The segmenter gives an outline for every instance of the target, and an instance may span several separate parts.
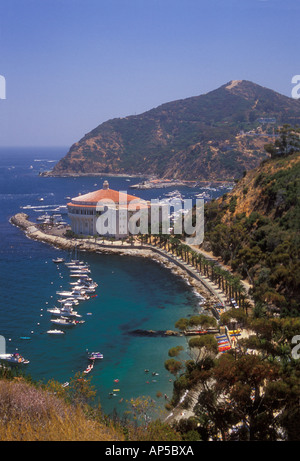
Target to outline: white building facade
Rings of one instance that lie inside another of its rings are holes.
[[[143,200],[138,197],[110,189],[107,181],[105,181],[102,189],[84,195],[80,195],[72,199],[67,205],[71,228],[75,234],[93,236],[100,235],[118,238],[124,238],[128,236],[130,232],[130,219],[132,222],[135,214],[138,221],[139,213],[146,213],[150,218],[151,208],[150,203]]]

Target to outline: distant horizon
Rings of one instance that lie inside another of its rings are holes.
[[[1,57],[0,74],[5,82],[5,100],[3,96],[4,86],[0,93],[0,146],[42,146],[72,145],[92,129],[108,120],[144,113],[165,103],[205,94],[218,88],[231,80],[247,80],[291,98],[293,76],[299,75],[298,28],[300,5],[297,0],[213,0],[209,2],[202,0],[112,0],[31,0],[27,3],[22,0],[1,0],[0,32],[1,42]]]

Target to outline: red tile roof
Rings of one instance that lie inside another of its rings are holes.
[[[96,207],[100,200],[103,204],[113,202],[118,205],[127,205],[133,201],[132,205],[138,204],[138,202],[141,202],[141,205],[145,205],[146,202],[142,199],[138,197],[110,189],[108,187],[103,189],[98,190],[82,195],[76,197],[71,199],[71,201],[66,205],[71,206],[75,206]]]

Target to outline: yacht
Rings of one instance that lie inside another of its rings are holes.
[[[70,274],[77,274],[79,276],[82,274],[89,274],[91,272],[90,269],[86,268],[87,269],[73,269],[75,270],[71,269],[70,272]]]
[[[76,278],[80,277],[81,278],[89,279],[89,277],[90,279],[89,274],[85,273],[70,273],[70,277]]]
[[[73,288],[74,292],[79,290],[80,291],[82,291],[83,289],[84,294],[87,293],[93,293],[95,292],[95,288],[82,285],[75,285]]]
[[[72,298],[74,297],[68,297],[70,298],[62,299],[58,299],[57,301],[61,304],[65,305],[66,306],[71,306],[78,305],[79,303],[78,299]]]
[[[10,354],[4,353],[5,354],[0,354],[0,361],[5,361],[12,364],[27,364],[30,362],[27,360],[19,354],[17,353]]]
[[[37,221],[41,221],[50,220],[51,216],[47,213],[45,214],[40,216],[36,218]]]
[[[62,297],[71,298],[69,297],[74,297],[74,296],[72,291],[57,291],[56,294]]]
[[[75,326],[78,322],[79,321],[72,320],[68,318],[62,317],[60,317],[56,319],[51,319],[50,321],[55,324],[62,326]]]
[[[88,358],[91,360],[99,359],[103,359],[103,354],[102,354],[99,352],[92,352],[88,354]]]
[[[67,267],[71,267],[75,265],[79,265],[81,266],[85,264],[83,261],[75,260],[71,260],[70,262],[66,262],[65,264]]]
[[[53,315],[56,316],[72,317],[81,318],[82,316],[80,315],[70,307],[65,305],[61,308],[59,308],[55,307],[47,310],[49,312]]]
[[[82,271],[87,270],[89,270],[89,266],[85,265],[74,265],[76,264],[72,265],[68,266],[68,267],[71,271],[78,270]]]

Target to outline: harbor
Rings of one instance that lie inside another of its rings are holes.
[[[36,175],[36,164],[30,158],[25,178],[24,191],[33,191],[33,195],[12,196],[8,194],[2,210],[5,237],[1,243],[3,264],[3,279],[10,289],[4,290],[3,305],[10,306],[1,332],[7,340],[8,352],[21,354],[29,363],[23,368],[35,379],[45,381],[55,379],[65,387],[76,373],[91,377],[96,387],[104,411],[108,414],[116,407],[121,412],[126,411],[126,400],[146,393],[155,401],[157,392],[171,396],[174,378],[164,367],[168,349],[180,344],[186,352],[187,337],[179,332],[174,332],[174,324],[179,318],[203,312],[203,298],[207,299],[210,307],[219,300],[201,281],[195,278],[190,267],[171,255],[165,254],[162,249],[136,241],[96,239],[92,236],[85,238],[66,238],[64,234],[68,228],[65,205],[70,198],[78,195],[78,191],[86,192],[102,186],[103,180],[96,184],[94,178],[42,178]],[[82,260],[90,271],[82,275],[83,280],[89,275],[98,286],[95,293],[85,293],[91,299],[67,301],[62,311],[62,301],[66,301],[77,281],[76,268],[69,269],[68,264],[73,259]],[[162,200],[171,200],[175,197],[189,197],[189,190],[192,195],[206,193],[211,196],[219,192],[211,190],[181,187],[174,189],[140,191],[141,196],[150,199],[158,195]],[[110,178],[111,187],[117,190],[126,190],[133,178]],[[83,322],[67,326],[50,321],[61,317]],[[103,358],[94,363],[87,358],[92,351],[102,354]],[[4,185],[14,173],[12,168],[4,179]],[[16,278],[19,282],[19,290],[14,290]],[[149,369],[148,378],[144,369]]]

